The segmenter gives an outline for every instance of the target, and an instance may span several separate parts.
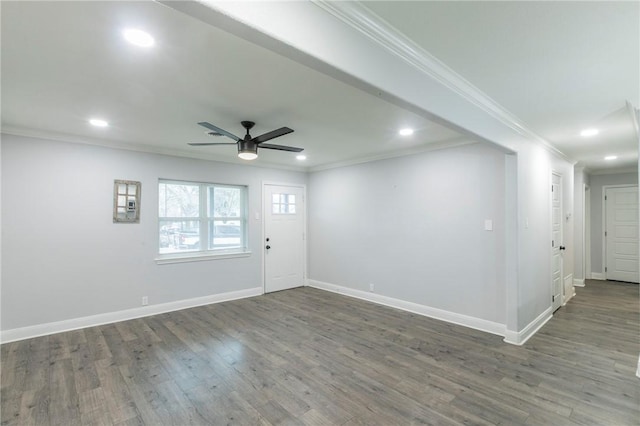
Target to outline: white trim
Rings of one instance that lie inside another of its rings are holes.
[[[506,326],[502,324],[478,318],[460,314],[424,305],[393,298],[373,293],[342,286],[314,280],[307,280],[307,286],[340,294],[359,299],[365,300],[370,302],[387,306],[455,324],[471,328],[485,332],[502,336],[505,336]]]
[[[623,167],[625,168],[603,169],[597,170],[589,172],[589,175],[613,175],[620,174],[637,173],[638,169],[634,167]]]
[[[574,280],[573,278],[573,274],[568,274],[570,275],[565,276],[563,282],[563,301],[562,306],[566,305],[568,301],[576,295],[575,289],[573,285]],[[569,295],[565,294],[566,289],[570,291],[568,291]]]
[[[514,131],[539,143],[550,152],[570,162],[576,163],[528,127],[522,121],[464,78],[428,52],[419,45],[361,3],[357,2],[339,2],[328,0],[311,0],[314,4],[341,21],[358,31],[383,48],[395,55],[477,107]]]
[[[216,260],[238,258],[248,257],[253,253],[250,251],[241,251],[237,252],[217,253],[186,254],[162,255],[155,259],[156,264],[160,265],[169,264],[183,263]]]
[[[409,156],[429,152],[446,149],[478,143],[475,141],[463,138],[453,138],[447,140],[430,143],[423,146],[416,147],[405,149],[397,150],[385,153],[356,158],[349,160],[341,161],[314,166],[309,168],[308,172],[315,172],[344,167],[360,164],[383,160]]]
[[[574,279],[573,282],[573,286],[576,287],[585,287],[585,279]]]
[[[591,249],[592,251],[591,243],[592,239],[591,232],[591,190],[590,185],[586,184],[585,187],[585,223],[584,221],[585,229],[585,245],[584,256],[585,258],[584,263],[585,279],[591,279]]]
[[[638,188],[638,184],[617,184],[613,185],[603,185],[602,188],[601,200],[602,210],[602,226],[601,230],[602,242],[602,263],[601,267],[603,280],[607,280],[607,275],[606,271],[607,267],[607,237],[604,235],[607,231],[607,216],[606,212],[607,208],[606,203],[607,194],[607,190],[611,189],[622,188]],[[592,278],[594,278],[592,274]]]
[[[254,167],[258,167],[306,173],[308,167],[286,165],[261,161],[260,162],[240,160],[236,156],[232,157],[228,157],[220,156],[203,151],[195,153],[178,149],[150,145],[139,142],[135,142],[127,143],[114,140],[109,140],[93,137],[81,136],[49,131],[45,132],[33,129],[2,125],[1,134],[33,138],[51,141],[95,146],[113,149],[170,156],[184,158],[189,158],[206,161],[212,161]]]
[[[535,319],[525,327],[522,331],[518,332],[507,330],[505,335],[504,342],[516,345],[522,345],[526,343],[529,338],[530,338],[552,318],[552,307],[549,307],[544,311]]]
[[[603,273],[591,272],[591,279],[596,280],[606,280],[605,276]]]
[[[565,306],[572,298],[576,296],[575,288],[572,287],[573,291],[569,296],[564,299],[562,307],[563,306]]]
[[[555,174],[559,179],[559,183],[558,187],[560,192],[559,202],[560,206],[560,235],[559,237],[560,241],[556,243],[561,247],[564,243],[564,236],[565,232],[564,225],[564,190],[563,186],[564,182],[564,178],[563,174],[551,168],[551,172],[549,176],[549,182],[547,188],[553,188],[553,178]],[[559,250],[560,262],[561,291],[560,296],[561,300],[557,308],[554,308],[555,299],[552,298],[551,304],[552,311],[563,305],[565,284],[563,275],[564,273],[564,256],[561,250]],[[553,191],[549,191],[549,208],[550,230],[549,237],[552,243],[553,241]],[[549,249],[550,273],[550,285],[552,297],[554,295],[553,270],[554,259],[553,258],[553,246]]]
[[[112,312],[54,322],[6,330],[0,332],[0,342],[5,343],[52,334],[128,320],[205,305],[258,296],[264,294],[261,287],[253,288],[217,294],[171,302]]]
[[[640,358],[639,356],[638,364],[636,372],[636,376],[640,378]]]

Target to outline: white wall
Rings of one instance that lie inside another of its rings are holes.
[[[460,147],[312,173],[309,179],[309,244],[310,262],[309,273],[311,279],[369,292],[369,283],[375,284],[375,293],[394,298],[502,324],[506,322],[504,243],[505,238],[504,153],[481,143]],[[485,218],[493,220],[494,231],[484,231]]]
[[[2,135],[2,331],[6,330],[140,307],[142,296],[148,296],[150,305],[206,296],[262,286],[261,269],[262,245],[260,220],[255,220],[254,213],[261,211],[261,180],[298,183],[306,183],[306,174],[261,168],[80,145],[6,135]],[[160,178],[249,185],[249,227],[251,257],[177,264],[157,265],[154,260],[157,254],[157,183]],[[113,179],[142,181],[141,215],[140,224],[116,224],[112,223]]]
[[[541,145],[530,143],[522,144],[518,152],[518,294],[518,331],[522,331],[551,308],[551,172],[562,174],[563,216],[573,211],[573,165],[553,155]],[[562,253],[564,266],[563,279],[573,273],[573,246],[569,244],[573,239],[573,221],[564,219],[563,245],[567,246],[567,250]]]
[[[590,175],[591,207],[591,272],[599,274],[604,273],[603,246],[603,187],[609,185],[638,185],[638,174],[633,172],[631,173],[605,174],[601,175]]]

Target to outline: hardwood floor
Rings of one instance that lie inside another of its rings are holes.
[[[297,424],[336,425],[461,424],[640,425],[640,380],[635,375],[640,350],[638,285],[588,280],[586,288],[577,288],[577,296],[523,347],[506,344],[496,336],[315,289],[303,288],[7,344],[1,347],[1,419],[3,425],[148,425]]]

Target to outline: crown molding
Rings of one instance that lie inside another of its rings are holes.
[[[622,168],[602,169],[594,170],[587,173],[591,176],[598,175],[612,175],[619,174],[638,173],[638,169],[635,167],[624,167]]]
[[[307,167],[301,167],[289,166],[266,162],[256,163],[241,162],[237,159],[213,155],[204,153],[198,154],[182,150],[150,145],[142,143],[131,143],[76,135],[59,132],[52,132],[12,126],[3,126],[0,131],[3,134],[34,138],[52,141],[95,146],[144,153],[163,155],[184,158],[188,158],[206,161],[212,161],[238,165],[243,166],[268,168],[306,173]]]
[[[400,150],[396,150],[380,154],[370,156],[354,158],[349,160],[325,164],[308,168],[307,171],[310,173],[360,164],[389,159],[408,156],[433,151],[451,148],[478,143],[472,140],[460,137],[432,143],[416,147]]]
[[[539,144],[552,153],[570,162],[574,161],[539,135],[532,130],[522,121],[453,70],[428,52],[389,23],[358,1],[310,0],[314,4],[364,35],[377,44],[390,52],[474,105],[515,132]]]

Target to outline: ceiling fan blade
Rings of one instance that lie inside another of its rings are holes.
[[[200,122],[196,124],[203,126],[208,129],[226,136],[236,141],[240,141],[240,138],[218,127],[207,122]]]
[[[294,130],[287,127],[283,127],[272,131],[256,137],[251,140],[258,144],[265,142],[274,138],[282,136],[293,132]]]
[[[293,147],[280,145],[268,144],[261,144],[260,143],[259,148],[263,148],[277,150],[293,152],[301,152],[305,149],[301,148]]]
[[[221,142],[217,143],[215,142],[211,143],[211,142],[209,143],[188,143],[188,145],[195,146],[203,146],[222,145],[237,145],[237,143],[229,143]]]

